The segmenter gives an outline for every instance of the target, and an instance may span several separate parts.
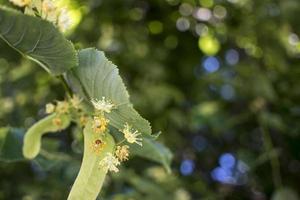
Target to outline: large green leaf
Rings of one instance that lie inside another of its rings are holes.
[[[23,149],[23,153],[24,157],[28,159],[32,159],[36,157],[40,151],[41,145],[42,136],[47,133],[49,132],[53,132],[54,133],[62,130],[68,127],[71,121],[71,119],[69,115],[59,115],[55,113],[48,116],[34,124],[26,133],[24,139]],[[55,119],[61,120],[59,124],[55,123],[54,122]]]
[[[134,155],[135,155],[154,161],[159,163],[163,165],[167,172],[170,173],[171,171],[170,166],[172,158],[172,154],[170,150],[160,143],[148,138],[143,138],[142,147],[135,145],[130,145],[130,152]]]
[[[107,153],[113,153],[115,145],[114,139],[110,134],[106,134],[105,139],[104,137],[103,141],[105,145],[101,151],[101,152],[97,153],[93,151],[92,147],[91,147],[95,139],[93,130],[92,129],[92,123],[93,122],[89,121],[86,126],[84,130],[84,150],[83,159],[79,173],[77,177],[69,195],[68,200],[84,200],[82,199],[92,200],[96,199],[101,189],[104,180],[107,173],[107,169],[99,168],[99,162],[105,157]]]
[[[13,128],[0,128],[0,161],[10,162],[17,161],[25,159],[24,158],[22,154],[22,148],[23,134],[24,134],[22,130]]]
[[[25,15],[15,10],[3,7],[0,7],[0,37],[16,50],[42,66],[46,70],[54,75],[58,75],[63,73],[77,64],[77,59],[76,52],[71,42],[65,39],[63,35],[49,22],[36,17]]]
[[[129,95],[115,65],[105,57],[104,53],[92,48],[80,50],[78,55],[79,59],[79,65],[68,72],[67,76],[74,90],[87,100],[91,104],[90,99],[101,99],[104,97],[112,101],[118,107],[110,113],[105,114],[109,119],[111,125],[118,129],[123,129],[125,123],[131,124],[133,128],[144,134],[149,135],[151,134],[151,128],[149,122],[141,117],[131,104],[129,99]]]

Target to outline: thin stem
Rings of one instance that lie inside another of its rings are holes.
[[[274,152],[274,147],[272,141],[272,139],[270,133],[267,128],[262,125],[261,128],[262,133],[264,142],[264,146],[270,160],[270,164],[271,164],[273,180],[274,184],[277,189],[281,187],[282,185],[281,175],[280,170],[280,163],[277,155],[275,156],[270,155],[273,150]]]
[[[63,86],[66,91],[68,96],[71,97],[73,96],[73,93],[71,89],[67,83],[64,77],[62,76],[64,75],[59,75],[58,78],[62,82]]]
[[[117,143],[116,145],[119,145],[125,142],[126,140],[124,138],[123,140]]]

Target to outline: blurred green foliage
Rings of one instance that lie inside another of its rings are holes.
[[[300,70],[299,66],[300,48],[299,36],[300,32],[300,23],[298,19],[300,4],[299,0],[169,0],[89,0],[83,1],[75,0],[70,3],[82,13],[81,23],[68,36],[79,48],[95,46],[103,51],[120,67],[120,71],[132,95],[132,101],[136,106],[137,110],[151,122],[154,131],[162,131],[160,138],[174,153],[171,175],[166,174],[163,169],[152,163],[136,158],[127,163],[121,173],[112,175],[107,179],[101,199],[176,199],[180,200],[197,199],[273,199],[277,200],[292,199],[299,199],[300,187],[299,183],[300,175],[300,123]],[[72,127],[61,134],[46,137],[44,151],[34,162],[23,161],[10,163],[0,162],[0,199],[65,199],[79,169],[82,149],[80,134],[74,134],[79,131]],[[26,129],[45,114],[44,105],[55,99],[64,100],[64,90],[59,81],[9,48],[4,42],[0,41],[0,127],[13,127]],[[136,171],[129,171],[126,166],[130,166]],[[5,0],[0,1],[7,4]]]

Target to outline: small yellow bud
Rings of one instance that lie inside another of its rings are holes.
[[[95,133],[104,133],[106,130],[109,122],[108,118],[107,120],[104,116],[97,117],[99,116],[95,116],[94,118],[93,125],[93,129]]]
[[[57,117],[58,118],[54,118],[52,121],[53,125],[59,127],[63,126],[62,125],[62,120],[61,119]]]
[[[80,109],[80,104],[82,100],[83,99],[81,99],[76,95],[74,95],[70,100],[72,106],[76,109]]]
[[[80,124],[81,126],[85,126],[87,124],[87,120],[88,120],[86,116],[82,115],[79,120],[80,120]]]
[[[64,114],[69,112],[69,106],[68,102],[64,101],[58,101],[57,104],[56,108],[56,112],[60,114]]]
[[[49,104],[46,104],[46,114],[50,114],[54,112],[55,110],[55,105],[51,103],[47,103]]]
[[[107,153],[105,157],[100,161],[99,165],[100,167],[105,169],[106,170],[112,171],[115,172],[119,172],[119,169],[116,167],[121,164],[120,163],[118,159],[111,153]]]

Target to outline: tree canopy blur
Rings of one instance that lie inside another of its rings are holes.
[[[105,191],[100,194],[101,199],[171,199],[180,200],[203,199],[251,199],[255,200],[272,199],[276,200],[299,199],[300,189],[300,122],[300,66],[300,22],[297,15],[300,11],[300,2],[296,0],[119,0],[60,0],[72,10],[73,28],[67,34],[68,38],[75,43],[77,48],[94,46],[102,50],[118,65],[138,111],[150,121],[155,132],[163,132],[159,139],[173,151],[172,173],[168,174],[158,165],[138,158],[130,160],[119,174],[113,174],[106,180]],[[45,148],[40,156],[32,162],[17,159],[7,162],[4,144],[0,139],[0,199],[21,199],[25,200],[46,199],[65,199],[80,167],[82,147],[81,138],[75,138],[77,129],[71,127],[62,133],[45,138]],[[55,99],[64,99],[64,88],[58,80],[8,47],[4,42],[0,40],[0,127],[14,127],[12,137],[22,138],[24,131],[45,114],[45,104]],[[3,5],[14,6],[6,0],[0,0]],[[8,150],[17,152],[14,146]]]

